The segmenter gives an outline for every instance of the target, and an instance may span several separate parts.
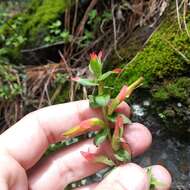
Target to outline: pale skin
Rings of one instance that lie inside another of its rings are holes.
[[[0,137],[0,190],[7,190],[62,190],[70,183],[90,175],[105,167],[104,165],[91,163],[83,158],[80,151],[84,151],[103,152],[109,153],[109,147],[106,142],[102,147],[98,148],[94,146],[92,140],[84,140],[84,141],[57,152],[48,157],[41,159],[49,144],[55,143],[63,139],[62,133],[86,119],[97,116],[101,118],[101,110],[90,110],[88,101],[84,101],[80,101],[52,106],[30,113],[13,126],[3,133]],[[129,163],[118,167],[111,172],[102,182],[77,189],[78,190],[149,190],[149,181],[145,169],[133,163]],[[152,138],[148,129],[141,124],[137,123],[133,123],[132,125],[126,126],[125,132],[125,136],[132,150],[133,156],[137,156],[143,153],[151,144]],[[159,180],[164,183],[163,187],[157,188],[157,190],[166,190],[170,189],[171,181],[171,177],[169,173],[163,166],[156,165],[152,167],[152,174]],[[122,103],[117,110],[129,116],[130,114],[130,108],[126,103]]]

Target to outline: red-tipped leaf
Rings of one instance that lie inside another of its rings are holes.
[[[120,91],[117,97],[117,99],[121,102],[125,100],[127,92],[128,92],[128,88],[125,84]]]

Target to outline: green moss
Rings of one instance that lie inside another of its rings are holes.
[[[180,32],[177,22],[177,17],[173,16],[169,18],[167,16],[159,27],[154,33],[146,45],[142,50],[138,52],[136,56],[130,61],[131,56],[134,56],[134,52],[137,52],[138,40],[134,44],[129,42],[130,47],[121,48],[118,52],[125,59],[122,61],[115,57],[117,56],[113,56],[111,62],[114,67],[118,67],[120,65],[126,69],[119,78],[115,79],[115,77],[110,77],[106,84],[113,87],[112,94],[116,95],[119,90],[125,83],[130,84],[142,75],[145,79],[144,83],[144,87],[151,87],[153,84],[158,83],[161,85],[165,85],[162,83],[166,80],[172,81],[181,76],[188,76],[190,68],[190,39],[185,30]],[[169,99],[170,95],[163,88],[158,91],[155,96],[160,98],[164,100]],[[171,89],[175,96],[182,97],[181,93],[173,92],[176,91]],[[188,17],[187,24],[190,31],[190,20]],[[111,68],[108,66],[109,70]],[[167,88],[172,88],[172,86]]]
[[[149,41],[144,49],[140,52],[137,55],[128,65],[122,77],[127,78],[129,82],[133,81],[140,76],[144,76],[145,80],[145,83],[149,84],[154,82],[156,80],[161,80],[165,78],[170,78],[170,79],[174,78],[180,74],[186,73],[190,66],[190,45],[189,47],[190,39],[185,31],[181,32],[177,24],[177,18],[173,17],[172,19],[167,19],[162,23],[160,27],[153,35]],[[190,22],[188,19],[188,27],[190,30]]]
[[[60,19],[66,9],[72,5],[73,0],[32,0],[30,4],[24,9],[22,13],[18,13],[1,26],[0,31],[0,43],[4,49],[5,48],[7,53],[3,55],[0,55],[0,60],[7,56],[12,63],[19,64],[22,60],[22,56],[20,52],[21,49],[43,45],[44,41],[44,38],[47,34],[49,30],[49,25],[59,19]]]
[[[32,5],[33,3],[36,7],[36,8],[35,12],[30,15],[28,15],[28,22],[26,23],[24,27],[24,31],[27,32],[33,36],[40,35],[40,33],[44,31],[44,26],[46,29],[46,25],[47,25],[52,21],[59,18],[62,13],[63,15],[64,10],[68,7],[71,6],[72,1],[68,0],[53,0],[55,1],[49,0],[43,0],[43,2],[39,3],[38,0],[33,0]]]
[[[6,40],[16,33],[24,37],[28,36],[27,43],[32,42],[40,44],[42,39],[47,32],[48,31],[47,27],[48,27],[50,23],[58,19],[59,19],[66,9],[72,5],[73,1],[69,0],[53,0],[55,1],[49,0],[43,0],[39,1],[37,0],[33,0],[26,10],[22,13],[16,15],[10,19],[1,27],[0,31],[0,35],[1,39],[4,35],[6,39]]]
[[[181,77],[177,79],[177,80],[169,82],[168,84],[157,89],[153,94],[153,96],[156,100],[161,101],[165,101],[170,99],[173,98],[177,99],[181,101],[186,102],[187,100],[190,96],[190,78],[188,77]]]
[[[10,64],[8,65],[1,62],[0,63],[0,101],[12,100],[17,96],[22,94],[23,88],[19,80],[19,76],[17,72]]]

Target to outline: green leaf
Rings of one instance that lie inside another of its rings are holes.
[[[147,173],[149,180],[150,186],[150,190],[153,190],[157,187],[164,187],[164,183],[163,183],[159,181],[153,176],[152,172],[152,168],[150,167],[148,168],[147,169]]]
[[[97,102],[96,104],[95,99],[93,95],[89,95],[88,97],[89,99],[89,103],[91,108],[98,108],[99,106],[98,104],[97,106]]]
[[[110,95],[106,94],[103,95],[95,96],[90,95],[89,97],[90,105],[92,108],[104,107],[104,106],[108,105],[108,104],[110,100]]]
[[[107,116],[107,119],[112,122],[115,123],[116,119],[117,116],[120,115],[123,117],[123,123],[126,124],[132,124],[132,122],[128,117],[123,114],[118,114],[114,113],[111,115]]]
[[[77,82],[81,84],[81,85],[88,86],[97,86],[98,85],[94,80],[86,79],[79,78],[78,80],[74,80]]]
[[[99,62],[98,57],[96,60],[92,60],[90,61],[89,70],[90,70],[92,74],[94,74],[96,78],[99,78],[101,76],[102,72],[102,65],[100,61]]]
[[[114,137],[113,135],[112,139],[112,143],[111,141],[112,148],[114,151],[118,151],[120,148],[120,141],[119,137]]]
[[[116,97],[115,99],[111,100],[111,102],[108,106],[108,114],[109,116],[112,115],[117,106],[118,106],[120,102]]]
[[[116,159],[122,162],[127,162],[131,161],[131,155],[128,153],[129,152],[123,149],[121,149],[114,154],[114,155]]]
[[[114,72],[113,71],[109,71],[105,73],[98,78],[98,81],[103,81],[104,80],[112,74],[114,74]]]
[[[106,94],[102,95],[100,95],[95,97],[95,101],[98,105],[102,107],[107,105],[108,104],[110,99],[110,95]]]
[[[109,166],[115,166],[115,163],[110,159],[106,156],[102,155],[101,156],[97,156],[95,160],[96,163],[101,163],[105,164]]]
[[[94,144],[97,146],[98,146],[104,142],[107,138],[108,134],[108,129],[106,128],[104,129],[103,129],[99,132],[97,133],[94,140]]]

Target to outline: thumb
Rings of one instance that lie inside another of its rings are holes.
[[[129,164],[120,166],[115,169],[94,189],[97,190],[111,190],[109,189],[118,190],[148,190],[149,188],[149,182],[147,174],[145,170],[136,164],[130,163]]]

